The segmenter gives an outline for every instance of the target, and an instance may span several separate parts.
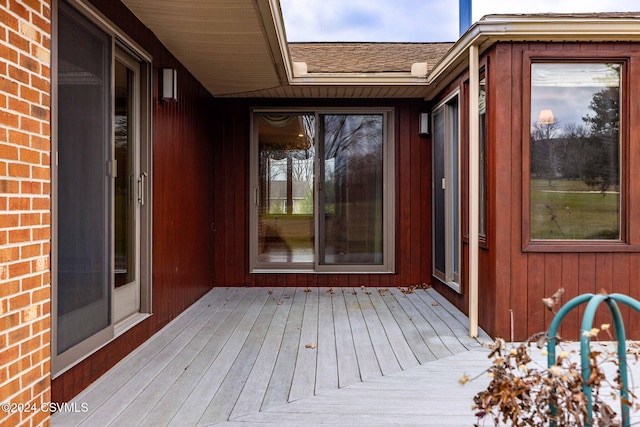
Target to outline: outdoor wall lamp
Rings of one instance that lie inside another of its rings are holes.
[[[429,134],[429,113],[423,112],[419,114],[419,134],[421,135],[425,135]]]
[[[161,68],[161,99],[164,101],[177,101],[177,72],[175,68]]]

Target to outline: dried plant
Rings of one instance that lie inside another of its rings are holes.
[[[592,345],[588,356],[590,375],[586,383],[592,390],[592,413],[589,419],[587,398],[583,390],[584,382],[578,355],[563,350],[563,345],[559,344],[556,354],[556,363],[550,367],[542,366],[531,359],[532,343],[545,355],[547,351],[543,348],[547,341],[547,333],[538,333],[525,342],[508,348],[503,339],[498,339],[489,346],[491,350],[488,357],[492,359],[492,365],[485,371],[491,379],[487,388],[475,395],[473,408],[479,421],[489,421],[496,425],[505,424],[513,426],[548,426],[554,422],[558,426],[584,426],[613,427],[622,426],[621,416],[604,400],[616,400],[619,408],[622,385],[616,351],[607,350],[605,343]],[[608,324],[584,333],[590,338],[597,338],[599,333],[605,331],[613,341]],[[629,399],[622,402],[633,410],[640,410],[636,396],[629,390]],[[563,292],[559,291],[544,303],[551,311]],[[628,353],[639,359],[636,343],[630,343]],[[612,372],[604,368],[613,364],[616,373],[611,379],[606,376]],[[471,380],[466,374],[459,380],[463,384]],[[571,356],[579,360],[573,361]]]

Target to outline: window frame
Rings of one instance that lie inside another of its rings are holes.
[[[311,107],[272,108],[264,107],[250,109],[250,158],[249,163],[250,173],[248,197],[249,208],[249,273],[255,274],[264,273],[305,273],[312,274],[335,273],[360,274],[379,273],[395,273],[395,226],[396,222],[395,199],[395,109],[391,107]],[[312,262],[258,262],[258,220],[259,214],[258,205],[260,186],[258,174],[259,148],[257,118],[257,114],[310,114],[315,117],[316,145],[319,138],[319,120],[322,115],[355,115],[378,114],[383,115],[383,163],[382,170],[383,224],[382,239],[383,260],[381,264],[319,264],[319,244],[322,224],[317,214],[319,201],[317,184],[319,169],[319,158],[314,163],[314,222],[314,253]]]
[[[522,145],[522,213],[521,232],[522,248],[523,252],[615,252],[636,251],[640,249],[638,245],[632,244],[629,231],[630,185],[629,163],[630,157],[629,137],[630,109],[629,97],[630,83],[630,57],[615,52],[603,51],[601,56],[595,56],[589,53],[567,52],[530,51],[523,54],[522,80],[522,114],[521,119],[522,127],[521,131]],[[556,239],[532,239],[530,233],[530,194],[531,178],[530,174],[531,150],[530,134],[531,122],[531,96],[532,92],[531,67],[535,63],[596,63],[600,64],[615,63],[620,65],[620,119],[619,128],[620,206],[620,236],[618,240],[596,240],[578,239],[574,240]]]

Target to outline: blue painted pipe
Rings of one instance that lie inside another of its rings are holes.
[[[472,0],[459,0],[459,35],[460,37],[468,30],[472,23]]]
[[[593,418],[592,409],[592,389],[586,384],[592,372],[589,364],[590,342],[591,336],[587,333],[592,330],[594,317],[598,306],[604,301],[608,307],[613,320],[617,343],[617,353],[619,365],[619,371],[621,382],[621,412],[623,427],[630,427],[630,411],[627,403],[629,395],[626,350],[626,336],[621,314],[617,303],[622,303],[640,312],[640,302],[628,296],[621,294],[599,295],[589,294],[584,294],[576,297],[566,303],[555,315],[547,332],[548,366],[550,367],[556,363],[556,350],[558,331],[561,322],[568,313],[581,304],[588,302],[582,319],[580,343],[582,377],[584,381],[583,390],[587,399],[588,418],[585,423],[585,427],[591,427]],[[551,407],[552,415],[556,414],[558,408]],[[552,421],[551,426],[555,427],[556,423]]]

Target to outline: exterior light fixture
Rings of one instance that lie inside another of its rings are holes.
[[[419,116],[419,134],[424,135],[430,134],[429,133],[429,114],[427,113],[420,113]]]
[[[161,81],[161,99],[164,101],[177,101],[177,72],[175,68],[162,68],[161,71],[162,80]]]

